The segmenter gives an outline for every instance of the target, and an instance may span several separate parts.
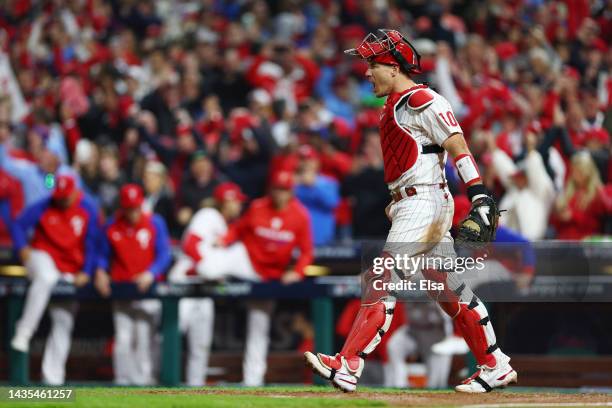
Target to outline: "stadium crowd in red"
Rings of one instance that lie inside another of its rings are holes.
[[[375,98],[364,76],[366,65],[341,53],[378,27],[398,28],[411,39],[422,56],[423,75],[417,82],[426,82],[450,101],[489,186],[507,212],[502,221],[529,239],[579,239],[611,232],[612,170],[610,134],[612,130],[612,2],[518,0],[478,1],[344,1],[84,0],[6,0],[0,6],[0,116],[1,167],[11,174],[7,161],[27,161],[43,175],[69,165],[107,215],[117,207],[119,187],[128,182],[142,183],[147,194],[145,205],[165,217],[173,237],[178,239],[193,213],[209,199],[216,184],[228,179],[235,181],[251,199],[265,194],[270,175],[282,170],[296,171],[296,195],[309,209],[317,246],[343,239],[373,237],[384,238],[389,226],[383,210],[390,199],[383,181],[382,159],[377,135],[378,111],[383,101]],[[26,205],[37,196],[37,180],[11,175],[21,183]],[[454,192],[461,195],[462,189],[451,162],[446,169]],[[15,188],[2,193],[15,195]]]

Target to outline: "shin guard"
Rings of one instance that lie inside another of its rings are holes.
[[[355,376],[359,377],[363,368],[363,361],[376,347],[381,341],[383,336],[389,328],[391,323],[396,302],[395,298],[386,298],[371,304],[361,306],[343,347],[339,354],[344,357],[349,368]]]
[[[478,365],[485,365],[489,367],[495,367],[497,363],[495,355],[498,348],[494,331],[487,312],[486,308],[475,295],[469,304],[459,303],[460,311],[455,320],[457,327],[477,360]]]

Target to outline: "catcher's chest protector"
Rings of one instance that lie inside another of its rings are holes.
[[[433,100],[433,96],[426,90],[427,86],[419,85],[408,89],[401,93],[396,93],[389,95],[382,111],[380,125],[381,148],[383,153],[384,163],[385,182],[389,183],[397,179],[405,172],[414,166],[418,158],[420,146],[411,133],[409,129],[400,125],[397,119],[396,110],[402,106],[407,106],[413,109],[421,109],[430,104]]]

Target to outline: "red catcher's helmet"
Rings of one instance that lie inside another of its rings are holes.
[[[420,56],[416,50],[402,34],[395,30],[383,29],[379,29],[378,34],[369,33],[357,48],[347,50],[343,51],[347,54],[360,56],[361,58],[379,63],[398,66],[407,73],[421,73]]]

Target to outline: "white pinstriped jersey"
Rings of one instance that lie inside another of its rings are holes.
[[[219,211],[215,208],[204,208],[197,211],[191,220],[185,232],[185,236],[192,234],[201,239],[198,245],[198,250],[201,255],[203,255],[207,248],[215,244],[215,242],[226,234],[228,229],[227,223]]]
[[[409,91],[399,99],[395,106],[395,119],[406,132],[404,137],[412,137],[420,147],[428,145],[440,145],[451,135],[463,132],[455,117],[449,102],[443,96],[428,88],[424,89],[420,87],[413,91]],[[416,162],[399,177],[388,184],[390,190],[401,186],[430,185],[445,182],[444,167],[447,157],[447,153],[436,153],[422,154],[419,147],[419,152]],[[423,108],[408,106],[413,104],[411,97],[419,92],[426,92],[432,98]]]

